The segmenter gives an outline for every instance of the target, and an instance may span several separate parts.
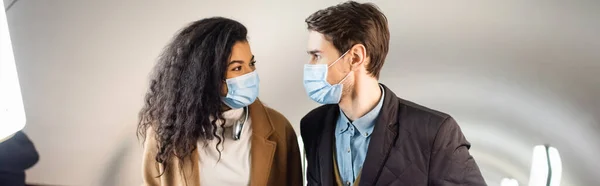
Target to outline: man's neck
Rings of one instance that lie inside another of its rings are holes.
[[[373,109],[378,103],[382,95],[382,91],[378,83],[377,79],[369,77],[370,78],[363,78],[356,82],[353,88],[349,94],[344,96],[339,104],[340,107],[346,116],[352,121],[354,121],[363,116]]]

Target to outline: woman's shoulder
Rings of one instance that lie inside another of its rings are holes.
[[[144,129],[141,129],[145,131],[142,135],[138,134],[138,140],[142,140],[140,141],[146,146],[150,144],[151,145],[156,145],[157,142],[156,137],[156,133],[153,126],[149,126]],[[141,137],[143,138],[140,138]]]
[[[267,106],[265,106],[265,111],[266,109],[267,114],[270,118],[272,123],[274,126],[276,130],[282,130],[284,131],[292,129],[293,131],[293,128],[290,122],[289,121],[283,114],[276,110]]]
[[[265,106],[265,110],[266,110],[268,116],[269,116],[274,129],[274,133],[278,136],[281,137],[282,140],[287,141],[293,140],[294,141],[296,140],[297,136],[295,132],[294,128],[287,118],[282,114],[278,111],[272,108]]]
[[[272,122],[276,122],[277,121],[289,123],[289,122],[285,116],[278,111],[270,107],[266,106],[264,106],[266,111],[269,116],[271,120],[275,120]]]
[[[250,110],[254,109],[259,113],[257,116],[264,114],[265,117],[256,118],[260,121],[265,122],[258,125],[262,126],[256,129],[263,129],[268,130],[266,128],[273,129],[274,134],[277,134],[277,136],[289,136],[293,131],[294,133],[294,128],[289,121],[283,114],[276,110],[272,108],[257,100],[254,104],[250,106]],[[255,122],[253,118],[253,123]]]

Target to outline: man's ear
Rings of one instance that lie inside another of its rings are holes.
[[[349,53],[351,57],[351,65],[353,70],[358,68],[360,65],[364,65],[367,60],[366,48],[365,47],[363,44],[356,44],[350,49]]]

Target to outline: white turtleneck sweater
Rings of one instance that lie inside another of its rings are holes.
[[[224,131],[224,139],[218,147],[221,152],[221,157],[219,161],[219,154],[215,147],[216,147],[218,140],[216,139],[207,142],[199,141],[198,144],[200,177],[201,185],[206,186],[234,186],[249,185],[250,177],[250,159],[251,139],[252,133],[250,116],[243,127],[239,141],[233,139],[232,130],[234,123],[238,121],[244,114],[243,109],[236,109],[224,112],[223,117],[225,120]],[[221,136],[223,128],[220,127],[221,122],[217,121],[218,128],[217,134]]]

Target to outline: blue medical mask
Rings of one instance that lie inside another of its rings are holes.
[[[305,64],[304,69],[304,86],[307,93],[310,98],[316,102],[322,104],[339,104],[342,94],[343,86],[342,82],[349,76],[350,72],[339,82],[337,84],[333,85],[327,82],[328,69],[336,63],[345,56],[348,52],[343,53],[339,58],[329,65],[325,64]]]
[[[223,103],[233,109],[237,109],[245,107],[253,103],[257,98],[259,91],[259,78],[257,73],[254,71],[244,75],[233,78],[227,79],[226,80],[228,91],[226,96],[222,98]]]

